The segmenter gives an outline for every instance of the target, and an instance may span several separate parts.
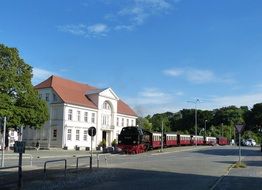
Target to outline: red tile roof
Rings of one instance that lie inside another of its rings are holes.
[[[97,105],[92,102],[86,95],[89,91],[98,90],[96,87],[90,86],[86,84],[79,83],[71,80],[60,78],[62,77],[54,76],[53,75],[46,80],[35,86],[36,89],[52,88],[62,100],[65,104],[66,103],[87,107],[97,109]],[[125,103],[121,100],[119,100],[117,105],[118,113],[121,114],[133,116],[137,116],[135,112]]]

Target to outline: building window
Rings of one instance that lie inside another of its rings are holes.
[[[68,111],[68,120],[72,121],[73,111],[74,110],[70,109]]]
[[[79,111],[77,111],[77,116],[79,122],[81,119],[81,112]]]
[[[117,124],[115,125],[119,126],[119,118],[117,116]]]
[[[129,126],[129,120],[128,118],[126,122],[127,126]]]
[[[53,138],[56,138],[57,136],[57,130],[55,128],[53,131]]]
[[[95,113],[92,113],[92,115],[91,122],[94,123],[95,123]]]
[[[46,101],[49,102],[49,93],[44,94],[46,95],[45,98]]]
[[[124,118],[122,118],[122,127],[124,127]]]
[[[102,125],[106,125],[106,115],[102,115]]]
[[[134,126],[134,120],[131,120],[131,126]]]
[[[87,138],[88,134],[87,136],[88,132],[87,130],[84,130],[84,134],[83,139],[85,141],[87,141]]]
[[[39,98],[42,99],[42,94],[39,94]]]
[[[87,122],[88,122],[88,112],[85,112],[84,115],[84,121]]]
[[[53,93],[53,101],[56,102],[57,101],[57,97],[56,94]]]
[[[72,138],[72,129],[68,129],[67,132],[67,140],[70,140],[71,142]]]
[[[111,107],[109,103],[108,102],[104,102],[103,105],[103,109],[110,110],[111,110]]]
[[[76,130],[76,140],[79,141],[80,139],[80,130]]]

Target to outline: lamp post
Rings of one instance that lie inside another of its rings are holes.
[[[5,157],[4,159],[5,149],[5,143],[6,129],[6,117],[4,117],[3,129],[2,138],[2,148],[1,146],[2,150],[1,165],[1,167],[4,167],[5,163],[4,162]]]
[[[201,101],[198,99],[194,100],[196,101],[188,101],[188,102],[196,104],[195,105],[195,146],[197,146],[197,136],[196,138],[197,134],[197,103]]]
[[[223,122],[221,125],[221,135],[223,138]]]
[[[206,126],[207,120],[205,120],[205,126],[204,124],[205,128],[205,134],[204,132],[205,135],[205,139],[206,137]]]

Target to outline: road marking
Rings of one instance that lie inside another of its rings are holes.
[[[153,155],[158,155],[167,154],[179,152],[184,152],[189,151],[203,149],[208,147],[204,147],[198,148],[200,147],[196,148],[184,149],[177,150],[170,152],[161,152],[150,154]]]
[[[224,178],[224,177],[228,176],[229,173],[234,166],[234,164],[232,164],[228,169],[225,174],[220,177],[210,189],[210,190],[214,190],[217,186]],[[243,159],[242,157],[241,162]]]

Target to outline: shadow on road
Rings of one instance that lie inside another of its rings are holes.
[[[215,184],[219,177],[190,174],[175,173],[171,172],[149,171],[132,169],[118,168],[102,168],[90,170],[88,169],[83,169],[76,173],[75,170],[69,170],[65,178],[62,169],[49,170],[45,182],[43,179],[44,177],[43,170],[26,171],[23,173],[24,185],[24,190],[44,190],[65,189],[76,190],[80,189],[103,190],[152,190],[178,189],[183,190],[208,190]],[[252,190],[260,190],[261,185],[255,186],[253,184],[261,184],[261,178],[239,177],[227,177],[230,179],[223,180],[221,184],[215,189],[222,189],[224,190],[231,189],[232,182],[239,184],[243,182],[253,185]],[[10,190],[12,189],[16,189],[17,172],[5,172],[5,176],[0,172],[0,189]],[[235,189],[244,189],[245,186],[240,187]]]

